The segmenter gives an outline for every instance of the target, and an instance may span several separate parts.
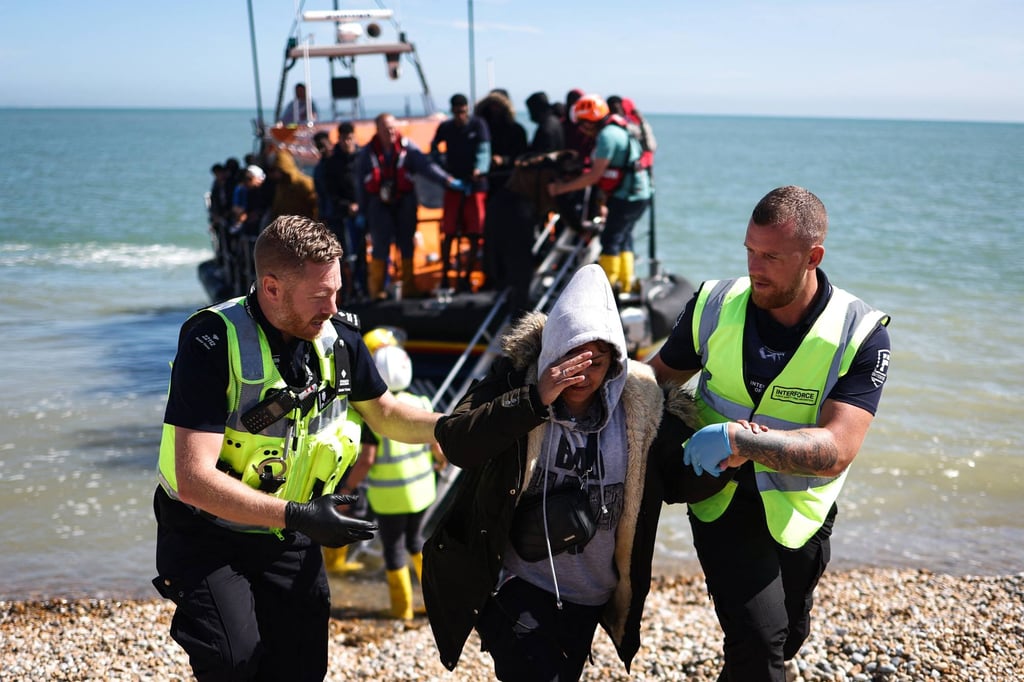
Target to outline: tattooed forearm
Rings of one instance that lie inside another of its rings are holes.
[[[778,471],[810,475],[820,474],[831,471],[836,465],[839,457],[838,448],[832,440],[817,432],[772,430],[765,432],[757,432],[741,429],[736,432],[734,440],[736,446],[734,452]]]

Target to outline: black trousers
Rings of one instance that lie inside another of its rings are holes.
[[[177,605],[171,626],[171,637],[185,649],[197,680],[289,680],[320,681],[326,677],[330,596],[320,547],[302,535],[285,531],[283,541],[273,534],[236,532],[222,528],[168,497],[160,487],[153,498],[158,527],[156,562],[159,575],[153,582],[158,591]]]
[[[833,506],[822,528],[801,548],[794,550],[783,547],[772,538],[768,530],[763,504],[751,480],[742,481],[730,506],[720,518],[710,523],[701,522],[690,512],[689,516],[696,549],[724,636],[725,667],[719,680],[785,682],[783,662],[795,656],[808,635],[814,591],[830,559],[830,538],[837,509]]]
[[[507,581],[487,602],[476,625],[484,649],[490,653],[494,662],[496,677],[504,682],[576,681],[580,679],[583,667],[590,653],[593,639],[603,606],[584,606],[563,601],[561,611],[557,607],[554,595],[519,578]]]
[[[410,514],[379,514],[375,516],[379,529],[379,537],[382,544],[386,570],[397,570],[407,565],[409,555],[417,554],[422,552],[424,541],[421,530],[425,510]]]

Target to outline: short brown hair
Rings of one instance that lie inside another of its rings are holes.
[[[778,225],[795,220],[795,236],[808,246],[823,245],[828,229],[828,216],[824,205],[819,198],[807,189],[796,186],[785,186],[773,190],[762,198],[752,212],[751,221],[756,225],[764,227]]]
[[[306,262],[323,264],[338,260],[343,254],[343,249],[335,236],[324,224],[302,216],[286,215],[277,218],[266,227],[257,238],[254,249],[254,259],[258,278],[271,274],[281,278],[300,273]]]

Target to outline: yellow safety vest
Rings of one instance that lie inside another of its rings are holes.
[[[880,325],[888,325],[889,316],[874,309],[842,289],[834,288],[829,301],[779,375],[769,384],[756,410],[744,382],[743,335],[750,292],[749,278],[708,282],[702,286],[694,310],[693,331],[695,350],[703,358],[697,393],[697,403],[701,426],[746,418],[776,429],[792,430],[816,425],[822,404],[838,380],[848,371],[860,345]],[[765,508],[768,527],[774,539],[790,549],[802,547],[820,528],[842,489],[848,469],[834,478],[778,472],[755,461],[755,480]],[[737,484],[731,481],[722,491],[704,501],[689,506],[698,519],[709,523],[722,515],[733,498]]]
[[[322,379],[317,387],[318,399],[306,414],[298,407],[260,431],[251,434],[242,422],[242,415],[265,398],[269,391],[288,388],[274,362],[268,340],[256,321],[245,310],[243,296],[206,309],[217,314],[225,321],[228,340],[229,379],[226,394],[228,414],[218,468],[252,487],[286,500],[303,502],[333,492],[356,457],[360,426],[347,420],[347,396],[336,391],[335,350],[345,351],[332,324],[326,324],[320,337],[313,343]],[[159,481],[171,499],[178,499],[175,465],[175,427],[164,423],[159,462]],[[278,530],[238,524],[221,519],[213,519],[219,524],[236,530],[272,533]]]
[[[373,465],[367,475],[367,500],[373,511],[379,514],[409,514],[421,511],[434,502],[436,495],[436,481],[430,444],[407,444],[379,437],[379,449]],[[429,398],[405,392],[395,394],[398,400],[417,407],[432,409]]]

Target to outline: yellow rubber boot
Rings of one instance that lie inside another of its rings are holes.
[[[620,274],[621,260],[619,255],[607,255],[601,254],[598,261],[600,266],[606,274],[613,289],[619,284]]]
[[[408,565],[400,569],[392,570],[386,570],[386,576],[391,604],[389,613],[392,618],[407,620],[413,620],[413,600],[411,580]]]
[[[326,570],[330,573],[345,573],[362,570],[365,566],[359,562],[350,562],[347,557],[348,551],[348,546],[337,548],[323,547],[323,553]]]
[[[368,292],[371,299],[381,299],[384,293],[384,283],[387,267],[387,261],[375,259],[370,260],[368,267]]]
[[[420,298],[425,294],[417,286],[414,275],[415,275],[413,261],[412,257],[407,259],[402,259],[401,264],[402,271],[401,276],[403,296],[410,298]]]
[[[418,581],[422,584],[422,569],[423,557],[422,553],[410,554],[410,562]]]
[[[620,261],[619,280],[621,284],[621,291],[628,294],[632,291],[634,282],[634,253],[623,251],[620,255]]]

